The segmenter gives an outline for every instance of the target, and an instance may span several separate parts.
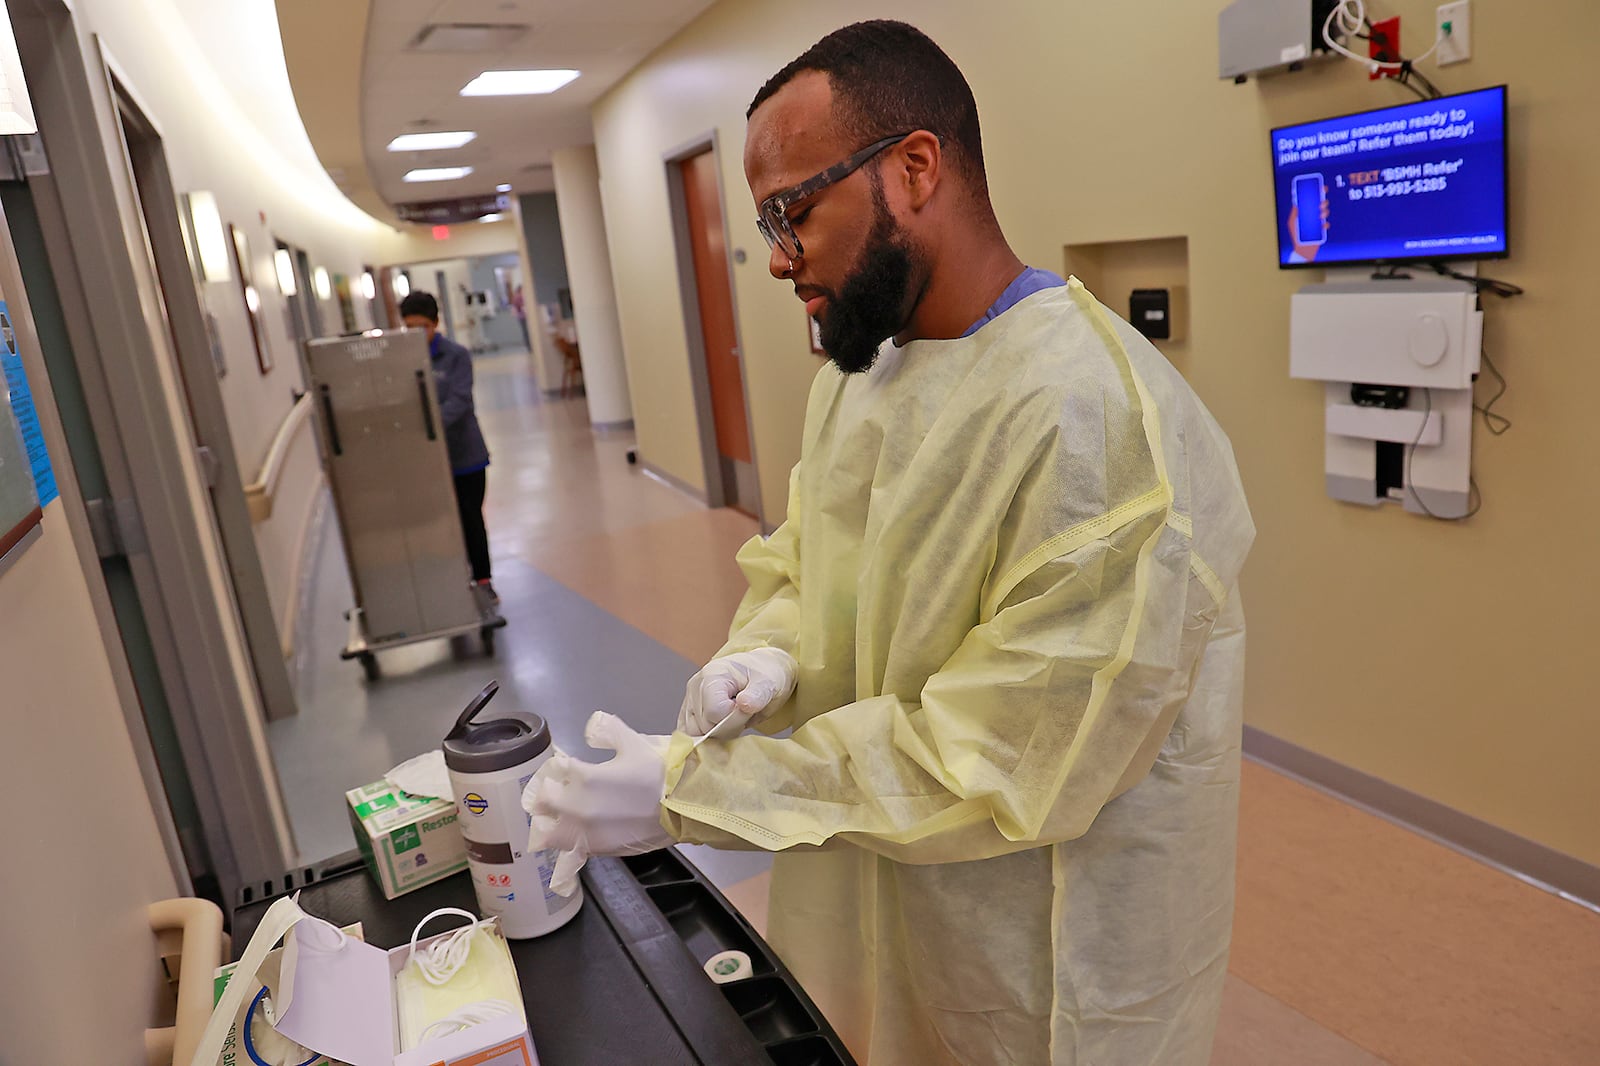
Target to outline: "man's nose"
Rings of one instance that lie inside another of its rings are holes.
[[[779,245],[775,244],[770,248],[769,261],[769,271],[775,279],[785,279],[792,275],[794,265],[792,260]]]

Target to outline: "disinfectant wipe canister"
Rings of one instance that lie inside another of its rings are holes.
[[[525,785],[551,753],[550,729],[541,717],[530,713],[487,719],[478,717],[499,687],[492,681],[465,709],[443,742],[444,758],[459,810],[457,822],[465,839],[469,868],[483,916],[498,916],[505,937],[519,939],[540,936],[561,926],[575,915],[583,903],[581,886],[569,898],[554,894],[549,887],[557,851],[526,852],[530,819],[519,802]]]

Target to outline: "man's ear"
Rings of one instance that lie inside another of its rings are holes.
[[[903,174],[910,210],[920,210],[928,203],[942,178],[942,147],[937,136],[926,130],[917,130],[896,146],[898,156],[903,162]]]

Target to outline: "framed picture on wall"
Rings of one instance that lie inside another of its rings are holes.
[[[822,346],[819,321],[814,317],[808,315],[807,319],[809,335],[810,350],[813,354],[822,355],[826,354]]]
[[[254,287],[247,239],[244,233],[230,222],[227,226],[234,258],[235,272],[238,278],[260,372],[263,376],[271,371],[274,365],[265,337],[260,314],[260,298],[258,290]]]

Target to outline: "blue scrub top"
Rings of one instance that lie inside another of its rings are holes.
[[[1027,267],[1013,280],[985,313],[963,333],[962,337],[971,336],[987,323],[998,317],[1026,297],[1042,290],[1065,285],[1065,279],[1055,273],[1037,268]]]

